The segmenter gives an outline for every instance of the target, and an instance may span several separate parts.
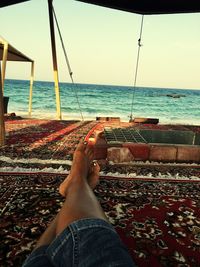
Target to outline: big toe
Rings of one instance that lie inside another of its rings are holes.
[[[85,151],[87,146],[87,142],[85,141],[80,141],[77,147],[76,146],[76,151],[74,152],[79,151],[85,152],[83,151]]]

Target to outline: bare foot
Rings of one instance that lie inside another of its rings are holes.
[[[96,163],[92,165],[91,164],[93,157],[93,152],[92,148],[85,143],[81,142],[77,147],[74,153],[72,166],[71,169],[70,173],[66,179],[62,182],[59,188],[59,191],[62,196],[66,196],[67,192],[67,190],[69,187],[71,183],[75,183],[83,181],[87,181],[89,185],[90,185],[93,190],[96,185],[97,185],[99,178],[99,172],[100,168],[98,164],[99,163],[94,162]]]

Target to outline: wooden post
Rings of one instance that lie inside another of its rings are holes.
[[[31,73],[30,82],[30,86],[29,101],[29,111],[28,113],[31,118],[32,106],[32,95],[33,87],[34,73],[34,60],[31,64]]]
[[[6,42],[4,42],[3,58],[2,63],[2,93],[4,90],[4,83],[5,79],[6,67],[7,60],[8,50],[8,43]]]
[[[61,111],[60,98],[59,84],[58,73],[57,61],[56,50],[55,36],[54,29],[53,11],[53,7],[52,4],[53,0],[48,0],[49,15],[50,29],[51,38],[52,54],[53,63],[54,79],[55,88],[56,100],[57,118],[60,119],[62,119]]]
[[[1,62],[0,64],[0,146],[4,146],[5,144],[5,129],[4,114],[4,110],[3,93],[3,85],[2,81],[1,66]]]

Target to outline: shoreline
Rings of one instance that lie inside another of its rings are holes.
[[[33,112],[33,114],[34,115],[30,116],[26,113],[22,112],[12,112],[15,113],[17,117],[18,116],[22,117],[24,119],[32,119],[51,120],[60,120],[56,118],[56,113],[47,113],[49,114],[37,113]],[[186,121],[186,119],[172,120],[168,119],[164,119],[157,117],[159,120],[159,125],[184,125],[199,126],[200,124],[200,120]],[[96,121],[96,117],[119,117],[121,122],[129,122],[129,119],[125,120],[123,117],[106,114],[98,114],[95,116],[84,116],[84,114],[83,113],[84,121]],[[68,121],[75,120],[82,121],[81,116],[78,116],[74,114],[68,114],[63,112],[62,115],[62,120]],[[141,116],[137,116],[137,118],[144,118]]]

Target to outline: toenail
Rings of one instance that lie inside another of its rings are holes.
[[[93,162],[93,166],[96,166],[97,164],[94,160]]]
[[[84,141],[84,145],[87,145],[87,141]]]

